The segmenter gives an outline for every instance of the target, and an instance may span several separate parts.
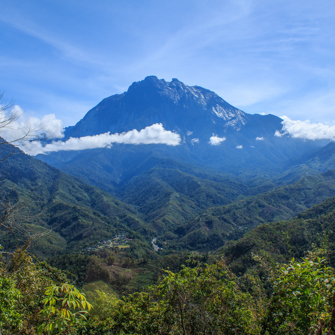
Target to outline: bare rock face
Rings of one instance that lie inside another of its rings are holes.
[[[176,131],[182,135],[186,135],[192,132],[195,137],[210,137],[213,133],[222,136],[228,127],[238,130],[247,123],[250,116],[229,104],[213,92],[198,86],[190,87],[174,78],[170,83],[153,76],[149,76],[142,81],[133,83],[125,93],[118,95],[114,95],[105,99],[87,113],[85,117],[67,132],[67,137],[78,137],[108,132],[112,133],[128,131],[134,129],[140,130],[155,123],[162,123],[165,129]]]

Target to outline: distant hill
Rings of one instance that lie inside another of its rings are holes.
[[[303,176],[324,172],[335,169],[335,142],[331,142],[326,145],[320,148],[315,149],[308,153],[303,155],[300,155],[289,160],[285,166],[284,166],[282,175],[280,175],[277,181],[280,183],[289,183],[295,181],[299,179]]]
[[[271,183],[266,183],[263,179],[260,185],[250,177],[248,185],[234,176],[228,175],[224,175],[207,170],[201,169],[196,170],[189,167],[166,161],[155,166],[155,167],[133,178],[127,183],[120,185],[117,195],[123,201],[134,205],[139,212],[143,214],[143,218],[156,229],[159,234],[175,230],[201,211],[213,206],[227,205],[238,198],[245,197],[249,195],[267,191],[275,186]]]
[[[335,171],[331,170],[320,175],[304,177],[299,181],[293,184],[277,188],[271,191],[236,201],[228,205],[209,208],[201,213],[185,224],[179,226],[174,232],[174,238],[165,246],[174,249],[202,250],[205,251],[213,250],[223,245],[226,241],[236,239],[243,236],[249,230],[263,223],[289,219],[301,212],[335,195]]]
[[[232,241],[216,252],[225,255],[227,261],[237,273],[242,273],[251,268],[255,263],[251,254],[258,254],[263,255],[264,252],[269,253],[272,258],[278,261],[290,261],[293,257],[298,258],[303,257],[307,251],[312,249],[315,246],[324,246],[324,242],[329,249],[329,260],[332,266],[335,266],[335,238],[334,234],[335,230],[335,197],[328,199],[306,211],[299,214],[290,220],[263,224],[246,233],[245,236],[237,241]]]
[[[32,251],[41,257],[48,257],[66,252],[79,251],[88,246],[92,246],[121,232],[125,232],[135,241],[134,247],[142,253],[152,253],[152,246],[148,243],[153,237],[157,237],[157,243],[164,249],[163,253],[186,250],[209,251],[221,247],[228,241],[237,239],[253,228],[266,222],[288,219],[335,194],[335,172],[331,170],[316,176],[308,176],[293,184],[274,189],[274,184],[263,179],[248,177],[248,183],[210,170],[196,169],[171,161],[167,161],[130,179],[127,183],[118,185],[119,196],[126,202],[118,200],[113,196],[26,155],[12,146],[1,146],[1,159],[14,149],[14,154],[0,163],[2,195],[2,199],[20,204],[16,220],[31,232],[46,232],[45,236],[32,245]],[[17,240],[9,239],[9,248],[17,246]],[[5,245],[5,235],[2,234],[0,244]]]

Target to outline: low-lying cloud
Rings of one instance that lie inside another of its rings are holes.
[[[264,141],[264,137],[256,137],[256,141]]]
[[[243,149],[243,146],[242,145],[238,145],[237,147],[236,145],[236,149]]]
[[[296,120],[292,120],[286,116],[282,116],[283,122],[283,127],[281,131],[276,130],[275,136],[281,137],[288,134],[294,138],[298,138],[314,140],[335,140],[335,124],[331,125],[323,123],[312,123],[308,120],[304,121]]]
[[[154,124],[139,131],[135,129],[127,132],[111,134],[107,133],[92,136],[88,136],[77,138],[71,138],[66,141],[53,141],[52,143],[44,145],[39,141],[33,141],[24,143],[24,145],[22,149],[31,155],[44,154],[59,151],[72,151],[101,148],[110,148],[114,143],[131,144],[137,145],[144,144],[163,144],[173,146],[179,145],[181,141],[180,135],[171,131],[165,130],[162,124]]]
[[[214,136],[210,137],[210,141],[209,142],[210,144],[215,146],[219,145],[224,141],[227,139],[224,137],[221,138],[216,135],[212,135]]]
[[[41,138],[41,137],[49,139],[60,138],[64,138],[64,131],[63,122],[56,118],[54,114],[45,115],[42,119],[36,117],[32,117],[26,118],[20,106],[15,105],[8,114],[4,111],[0,111],[0,123],[3,127],[0,126],[0,136],[5,139],[9,142],[16,141],[24,137],[28,139],[37,138]]]

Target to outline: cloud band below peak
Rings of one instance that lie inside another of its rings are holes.
[[[42,146],[40,141],[25,142],[21,148],[30,155],[45,154],[50,152],[63,151],[71,151],[101,148],[110,148],[114,143],[133,144],[137,145],[144,144],[163,144],[173,146],[179,145],[181,141],[180,135],[171,131],[165,130],[162,124],[158,123],[147,127],[139,131],[135,129],[127,132],[114,134],[106,133],[92,136],[88,136],[77,138],[71,138],[66,141],[53,141],[52,143]]]

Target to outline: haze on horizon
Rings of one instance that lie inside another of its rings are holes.
[[[132,82],[141,80],[148,75],[155,75],[168,81],[175,77],[189,85],[199,85],[215,92],[228,102],[247,113],[270,113],[280,116],[285,115],[292,120],[298,120],[334,124],[335,96],[335,69],[334,58],[335,42],[332,36],[334,25],[335,3],[329,0],[304,2],[300,0],[292,2],[258,0],[210,1],[205,2],[200,0],[159,2],[152,0],[122,2],[105,0],[72,2],[62,0],[44,2],[36,1],[3,0],[0,16],[1,41],[2,51],[0,55],[1,63],[0,89],[25,111],[26,116],[42,119],[46,114],[54,114],[66,126],[75,124],[90,109],[105,97],[125,91]]]

